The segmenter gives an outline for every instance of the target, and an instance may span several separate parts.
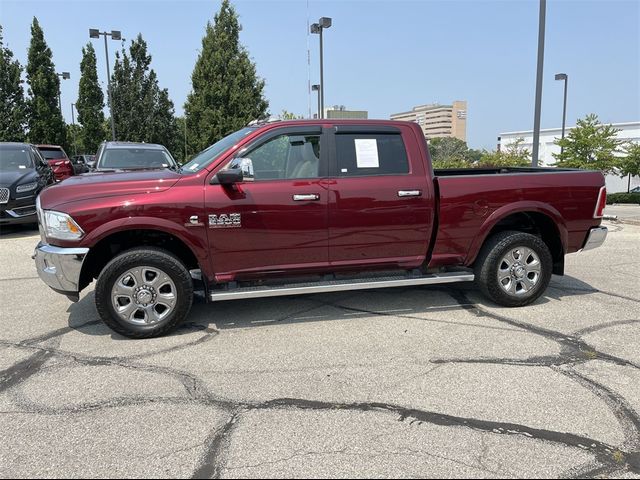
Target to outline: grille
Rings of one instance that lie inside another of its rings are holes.
[[[8,203],[9,197],[9,189],[7,188],[0,188],[0,204],[4,204]]]

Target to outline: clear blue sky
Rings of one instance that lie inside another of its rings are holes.
[[[388,118],[390,114],[424,103],[447,103],[460,98],[468,101],[468,144],[473,147],[494,148],[499,132],[533,129],[538,13],[538,0],[486,1],[311,1],[301,0],[284,2],[235,0],[243,28],[241,40],[256,63],[259,75],[266,79],[266,94],[272,114],[285,109],[307,116],[308,108],[307,79],[307,11],[313,23],[321,16],[333,17],[333,25],[325,34],[325,105],[344,104],[349,108],[369,110],[370,118]],[[82,45],[88,42],[88,28],[120,29],[128,40],[140,32],[147,41],[161,86],[168,88],[179,115],[190,88],[190,76],[199,51],[205,26],[219,7],[219,1],[61,1],[0,0],[0,18],[6,42],[23,65],[26,60],[32,17],[36,15],[42,25],[58,71],[70,71],[73,79],[62,82],[63,114],[70,122],[70,104],[76,100]],[[640,0],[548,0],[542,120],[542,128],[560,127],[562,111],[562,82],[553,81],[555,72],[569,73],[568,125],[588,113],[597,113],[604,122],[640,121]],[[319,83],[317,34],[308,38],[311,49],[311,83]],[[99,75],[103,83],[106,79],[103,43],[92,39],[97,50]],[[109,41],[113,67],[113,55],[120,42]],[[310,98],[313,111],[317,100]]]

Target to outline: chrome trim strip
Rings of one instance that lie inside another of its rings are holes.
[[[474,281],[474,274],[470,273],[451,272],[445,273],[428,275],[414,278],[399,278],[365,281],[361,279],[354,281],[337,281],[300,284],[292,284],[279,287],[256,287],[240,288],[232,290],[214,291],[210,293],[210,301],[216,301],[268,297],[296,295],[342,291],[397,287],[464,282]]]
[[[398,197],[413,197],[422,195],[420,190],[400,190],[396,193],[398,193]]]
[[[593,249],[601,246],[604,242],[607,236],[608,232],[607,227],[600,226],[595,228],[590,229],[587,239],[581,251],[585,251]]]

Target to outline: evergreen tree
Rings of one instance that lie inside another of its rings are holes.
[[[113,109],[117,137],[121,140],[163,144],[173,153],[177,146],[178,127],[174,114],[174,103],[169,99],[168,89],[160,89],[156,73],[150,68],[151,58],[147,51],[147,44],[139,34],[136,39],[132,41],[128,53],[124,49],[116,55],[116,60],[112,77]]]
[[[45,42],[43,31],[39,24],[38,20],[34,17],[31,29],[32,36],[28,54],[28,61],[26,69],[29,88],[28,113],[29,137],[30,141],[36,143],[48,143],[66,146],[66,129],[62,115],[60,111],[58,100],[60,81],[56,73],[52,58],[52,52]]]
[[[17,60],[13,60],[13,52],[3,44],[2,26],[0,24],[0,141],[24,141],[25,137],[26,117],[26,106],[25,102],[21,76],[22,68],[20,64]]]
[[[220,10],[215,16],[213,25],[208,21],[202,43],[202,49],[192,74],[192,89],[185,104],[185,112],[187,120],[189,150],[193,152],[200,151],[224,136],[244,126],[253,119],[266,117],[268,104],[263,95],[265,81],[256,76],[256,69],[245,48],[239,42],[239,33],[241,29],[236,11],[228,0],[223,0]]]
[[[599,170],[606,174],[615,172],[618,162],[618,156],[623,141],[616,138],[619,130],[610,125],[602,125],[595,114],[591,114],[582,119],[578,119],[576,127],[572,128],[564,139],[558,139],[555,143],[563,148],[562,154],[553,154],[557,161],[556,166],[563,167]]]
[[[79,86],[78,99],[76,103],[76,107],[78,112],[78,122],[82,125],[82,129],[76,137],[76,144],[79,145],[82,153],[95,153],[100,143],[105,139],[106,135],[104,128],[104,96],[99,84],[97,72],[95,50],[90,42],[82,50],[83,57],[80,65],[81,75]]]

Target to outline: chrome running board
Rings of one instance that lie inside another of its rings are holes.
[[[469,282],[474,280],[474,274],[463,272],[448,272],[414,277],[408,276],[376,277],[370,279],[362,278],[347,280],[337,280],[302,283],[295,283],[273,286],[242,287],[220,290],[213,290],[210,294],[210,301],[216,301],[255,298],[296,295],[331,292],[369,289],[441,284],[459,282]]]

